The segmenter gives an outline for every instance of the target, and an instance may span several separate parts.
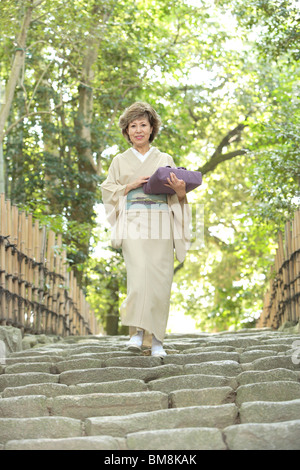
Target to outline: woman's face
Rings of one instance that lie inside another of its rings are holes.
[[[150,125],[149,121],[147,117],[143,117],[133,121],[128,125],[127,132],[129,136],[131,143],[132,141],[133,146],[140,147],[144,145],[149,142],[149,139],[153,129]]]

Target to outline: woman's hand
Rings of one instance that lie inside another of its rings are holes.
[[[129,191],[130,191],[139,187],[140,187],[149,180],[150,176],[142,176],[138,178],[138,179],[131,183],[127,185],[125,191],[124,195],[127,195]]]
[[[186,185],[185,181],[177,178],[175,174],[176,173],[170,172],[170,176],[171,177],[167,178],[168,184],[165,184],[165,186],[167,186],[173,189],[176,193],[178,197],[179,201],[181,201],[186,195]]]

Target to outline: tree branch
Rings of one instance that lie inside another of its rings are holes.
[[[4,133],[3,136],[6,136],[14,127],[18,125],[18,123],[25,119],[26,118],[32,116],[46,114],[54,114],[55,110],[63,105],[62,104],[61,102],[60,104],[56,105],[54,109],[50,111],[39,111],[28,113],[22,116],[16,121],[9,126]]]
[[[212,171],[221,163],[225,161],[230,160],[238,156],[245,155],[248,151],[245,149],[238,149],[227,153],[223,153],[223,150],[228,147],[233,143],[238,143],[241,139],[241,135],[244,128],[249,125],[246,123],[241,123],[230,131],[228,133],[221,141],[210,158],[203,166],[198,168],[198,169],[202,174],[206,174],[211,171]]]
[[[226,135],[222,140],[211,157],[211,158],[215,158],[223,152],[224,147],[227,147],[234,142],[237,142],[241,140],[241,134],[243,130],[248,124],[241,123],[237,126]]]
[[[240,149],[242,150],[238,150],[230,152],[226,154],[219,154],[218,156],[210,157],[212,158],[201,167],[199,167],[197,171],[200,171],[203,175],[208,173],[209,172],[214,170],[219,164],[223,162],[234,158],[238,156],[244,155],[248,152],[247,151],[246,149]]]

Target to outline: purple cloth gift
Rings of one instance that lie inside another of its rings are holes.
[[[175,194],[175,191],[171,188],[164,185],[168,183],[167,178],[171,177],[170,176],[171,171],[176,175],[178,179],[183,179],[186,183],[186,191],[187,193],[191,191],[202,184],[202,173],[197,171],[190,171],[183,167],[173,168],[169,166],[159,167],[153,175],[149,178],[148,182],[143,185],[143,190],[145,194]]]

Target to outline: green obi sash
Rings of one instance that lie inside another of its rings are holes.
[[[167,198],[167,194],[150,195],[144,193],[142,187],[140,187],[130,191],[127,196],[127,205],[126,210],[133,210],[137,211],[142,210],[168,210]]]

